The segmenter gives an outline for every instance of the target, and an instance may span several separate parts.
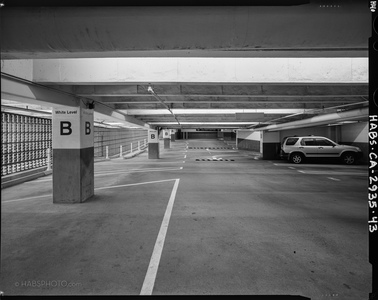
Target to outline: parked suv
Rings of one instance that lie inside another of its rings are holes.
[[[340,145],[325,137],[317,136],[292,136],[284,138],[281,144],[281,148],[280,155],[282,159],[287,159],[293,163],[298,164],[302,163],[307,158],[339,158],[346,164],[353,164],[362,156],[362,152],[359,147],[344,145]]]

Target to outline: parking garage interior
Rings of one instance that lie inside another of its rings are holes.
[[[368,169],[368,44],[371,16],[364,4],[357,1],[250,1],[249,6],[154,6],[97,4],[76,6],[66,4],[46,5],[42,1],[5,3],[1,8],[1,98],[2,120],[1,291],[6,295],[276,295],[304,299],[366,299],[371,291],[371,266],[368,260],[368,234],[366,230],[366,196]],[[281,142],[285,136],[325,136],[337,143],[359,147],[363,154],[357,164],[345,165],[338,160],[315,160],[296,165],[280,158]]]

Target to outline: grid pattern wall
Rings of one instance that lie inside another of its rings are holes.
[[[52,147],[52,128],[50,119],[21,115],[10,113],[2,112],[2,161],[1,176],[7,175],[40,167],[47,166],[47,149]]]
[[[106,157],[106,147],[108,147],[108,157],[119,155],[120,153],[120,147],[122,144],[122,153],[131,152],[131,145],[135,152],[138,148],[138,140],[140,143],[140,147],[144,146],[145,141],[147,144],[148,131],[140,129],[113,129],[109,128],[95,127],[94,138],[94,157]]]
[[[47,149],[50,149],[50,163],[52,163],[52,120],[50,119],[14,114],[12,113],[2,112],[2,161],[1,176],[10,175],[19,172],[47,166]],[[123,153],[131,151],[131,143],[135,152],[138,148],[138,140],[142,148],[147,139],[148,130],[132,129],[127,129],[105,128],[95,126],[94,131],[94,157],[106,157],[106,146],[108,146],[108,153],[109,157],[119,155],[120,153],[120,145],[122,145]]]

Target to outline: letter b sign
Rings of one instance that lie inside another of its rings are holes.
[[[72,126],[71,122],[67,121],[61,121],[60,124],[60,135],[70,135],[72,132],[71,126]]]
[[[149,130],[148,137],[148,142],[151,143],[158,143],[158,132],[155,130]]]
[[[68,121],[61,121],[60,124],[60,135],[71,135],[72,133],[72,123]],[[85,122],[85,135],[90,135],[91,133],[91,123],[89,122]]]
[[[90,122],[85,122],[85,133],[86,135],[90,135],[91,131],[91,129],[90,124],[91,126]]]

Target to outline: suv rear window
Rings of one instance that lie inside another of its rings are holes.
[[[298,140],[300,138],[287,138],[286,143],[284,143],[288,146],[290,146],[295,145],[295,144]]]

